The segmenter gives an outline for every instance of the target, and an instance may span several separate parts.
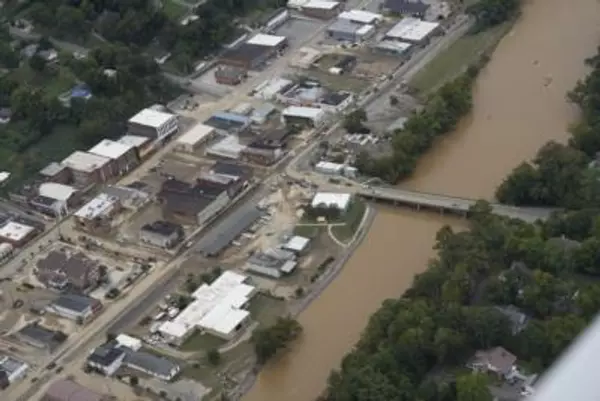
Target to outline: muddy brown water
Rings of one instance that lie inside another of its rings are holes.
[[[457,131],[440,142],[420,163],[414,176],[401,186],[421,191],[467,197],[492,199],[496,187],[511,169],[523,160],[531,159],[542,144],[551,139],[565,141],[568,136],[565,128],[576,118],[576,109],[566,102],[565,94],[587,72],[582,60],[593,54],[600,41],[600,2],[596,0],[529,0],[524,8],[522,17],[497,48],[490,63],[482,73],[474,90],[474,107],[472,115],[461,123]],[[313,401],[324,389],[329,372],[338,366],[343,357],[357,341],[370,316],[386,298],[397,297],[410,286],[414,275],[426,269],[428,260],[434,256],[432,249],[436,231],[444,224],[458,221],[431,214],[381,207],[368,235],[337,278],[299,317],[305,331],[302,339],[287,353],[266,367],[243,401]]]

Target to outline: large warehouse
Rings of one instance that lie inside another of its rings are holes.
[[[214,127],[200,123],[198,123],[192,128],[187,132],[180,136],[176,141],[176,150],[184,152],[193,153],[200,147],[216,135],[216,130]]]
[[[223,53],[220,59],[221,64],[233,66],[251,70],[260,69],[267,61],[281,52],[287,47],[288,43],[287,38],[283,36],[278,36],[263,34],[257,34],[239,46],[229,49]]]
[[[154,139],[163,139],[177,132],[179,127],[177,115],[162,111],[158,111],[151,108],[146,108],[139,112],[128,121],[128,134],[137,135],[148,137]]]
[[[160,333],[169,344],[180,345],[192,334],[198,329],[227,340],[234,338],[250,320],[250,312],[244,309],[257,291],[255,287],[247,284],[249,277],[230,271],[226,271],[210,285],[202,284],[192,295],[193,301],[175,318],[162,324],[159,328]]]
[[[440,27],[440,23],[422,21],[422,20],[415,18],[408,17],[401,20],[385,34],[385,39],[391,39],[403,41],[412,44],[421,45],[427,43],[432,36],[439,32]]]

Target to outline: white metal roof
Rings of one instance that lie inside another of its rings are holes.
[[[92,172],[105,165],[110,162],[110,159],[105,157],[90,153],[81,151],[76,151],[62,161],[62,165],[63,164],[70,168],[74,170],[86,172]]]
[[[92,219],[106,215],[112,211],[118,201],[118,198],[104,193],[102,193],[97,196],[91,200],[78,210],[75,214],[76,217],[87,219]]]
[[[125,144],[118,142],[106,139],[104,139],[95,146],[88,151],[90,153],[109,158],[114,160],[118,159],[124,155],[134,147],[129,144]]]
[[[415,42],[421,41],[439,27],[439,23],[423,21],[417,18],[407,17],[399,21],[395,26],[390,29],[386,35],[387,37],[404,40]]]
[[[247,276],[230,271],[226,271],[210,285],[204,284],[197,289],[192,295],[195,300],[191,303],[174,319],[161,325],[159,331],[168,336],[176,338],[181,338],[196,328],[205,329],[228,336],[237,325],[247,318],[249,313],[241,308],[248,302],[255,292],[256,288],[245,283]]]
[[[168,113],[162,111],[158,111],[150,108],[147,108],[142,110],[134,116],[130,118],[129,122],[151,127],[158,128],[167,123],[171,119],[176,117],[174,114]]]
[[[311,204],[312,207],[315,208],[323,204],[330,207],[335,207],[341,210],[346,210],[349,205],[351,198],[351,194],[347,193],[317,192],[313,198]]]
[[[315,168],[320,170],[334,172],[340,172],[340,174],[344,167],[344,165],[343,164],[330,162],[326,161],[319,161],[315,166]]]
[[[307,247],[310,242],[310,239],[305,237],[299,236],[294,236],[288,240],[283,246],[284,250],[285,249],[291,250],[295,252],[299,252],[303,251]]]
[[[28,235],[35,230],[35,228],[27,225],[11,221],[6,224],[0,228],[0,237],[8,239],[14,241],[20,241]]]
[[[131,349],[135,351],[138,351],[142,346],[142,341],[139,339],[135,337],[130,336],[126,334],[119,334],[116,338],[116,340],[120,345]]]
[[[377,48],[383,50],[392,51],[398,54],[402,54],[412,47],[412,45],[408,43],[395,40],[382,40],[374,46]]]
[[[287,5],[288,7],[297,9],[303,6],[309,2],[309,0],[288,0]]]
[[[125,135],[116,141],[122,144],[134,146],[134,147],[138,148],[150,141],[150,138],[142,136],[134,135]]]
[[[283,116],[297,117],[301,117],[313,119],[317,119],[322,118],[325,112],[322,109],[310,107],[290,106],[283,110],[282,113]]]
[[[340,3],[336,1],[313,0],[312,0],[302,5],[302,8],[319,9],[329,10],[333,9],[339,5]]]
[[[363,10],[348,10],[350,11],[345,11],[339,14],[338,18],[366,24],[370,24],[375,23],[383,19],[383,15]]]
[[[263,82],[254,88],[255,92],[255,97],[264,99],[269,100],[276,95],[282,91],[286,88],[293,84],[293,81],[283,78],[278,77],[278,78],[271,79]]]
[[[259,33],[249,39],[246,43],[251,44],[263,46],[274,47],[279,45],[286,40],[286,36],[278,36]]]
[[[189,145],[194,145],[204,140],[215,131],[215,128],[201,123],[198,123],[192,128],[190,130],[179,137],[176,142],[180,144]]]
[[[374,31],[375,28],[374,25],[367,24],[362,26],[356,31],[356,33],[357,35],[362,36],[366,35],[373,31]]]
[[[59,183],[47,182],[48,183],[43,183],[39,186],[38,191],[39,195],[49,198],[61,201],[67,201],[78,190],[73,187]]]

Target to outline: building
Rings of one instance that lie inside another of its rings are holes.
[[[363,10],[359,10],[353,9],[354,10],[344,11],[338,15],[338,19],[348,20],[349,21],[360,24],[364,24],[375,25],[379,23],[383,20],[383,15]]]
[[[179,128],[178,115],[156,110],[152,108],[146,108],[141,111],[128,120],[128,134],[142,136],[154,139],[162,140],[176,133]]]
[[[110,344],[104,344],[94,349],[86,360],[86,365],[95,371],[109,377],[116,373],[123,363],[126,353],[123,349],[116,347],[109,343]]]
[[[293,236],[280,247],[284,250],[292,252],[297,256],[301,255],[306,253],[307,249],[309,249],[310,242],[310,238],[299,236]]]
[[[329,69],[329,73],[336,75],[341,75],[352,71],[356,67],[358,60],[356,56],[347,54],[341,56],[339,60]],[[347,92],[339,92],[342,93],[349,93]]]
[[[288,44],[286,37],[270,35],[259,33],[240,45],[226,50],[220,57],[220,63],[226,65],[241,68],[247,70],[256,70],[261,68],[266,64],[268,60],[283,52]]]
[[[242,115],[230,112],[217,112],[204,122],[204,124],[215,128],[223,133],[241,133],[247,130],[251,123],[251,119],[247,116]]]
[[[198,329],[227,340],[234,338],[250,320],[250,313],[244,309],[257,291],[255,287],[248,284],[248,276],[230,271],[226,271],[210,285],[204,283],[192,295],[193,300],[175,319],[163,323],[158,329],[161,334],[170,344],[180,345],[192,334]]]
[[[125,347],[132,350],[137,352],[141,349],[143,344],[141,340],[135,337],[130,336],[126,334],[119,334],[116,338],[117,343],[122,347]]]
[[[238,85],[246,79],[247,75],[247,71],[242,68],[231,66],[220,66],[215,70],[214,77],[215,75],[215,80],[218,84],[227,85]]]
[[[401,20],[385,34],[385,39],[391,39],[405,42],[416,45],[423,45],[427,43],[431,37],[438,33],[440,29],[440,24],[435,22],[427,22],[416,18],[408,17]]]
[[[374,25],[357,23],[347,19],[338,19],[327,28],[327,35],[334,40],[348,42],[359,42],[363,41],[375,33],[375,29]]]
[[[247,187],[252,177],[253,172],[251,168],[238,164],[227,162],[217,162],[212,165],[208,174],[202,174],[201,177],[208,180],[229,184],[227,188],[230,198],[234,197]]]
[[[217,142],[211,146],[206,149],[206,155],[214,157],[220,159],[226,159],[235,160],[240,159],[243,151],[246,147],[246,145],[242,143],[237,135],[227,135]]]
[[[161,220],[141,226],[140,232],[140,241],[147,244],[158,247],[168,249],[173,247],[179,243],[183,238],[184,233],[182,227],[178,224],[173,223]]]
[[[288,125],[301,125],[313,127],[317,127],[323,124],[326,118],[326,112],[319,108],[291,106],[282,111],[282,122]]]
[[[279,77],[264,81],[260,84],[254,88],[253,93],[254,91],[253,97],[259,99],[267,101],[275,100],[279,94],[283,93],[289,89],[294,86],[294,82],[291,80]]]
[[[62,164],[56,162],[52,162],[42,169],[39,173],[43,180],[48,181],[65,184],[68,184],[73,179],[71,172],[68,167]]]
[[[51,384],[39,401],[111,401],[111,397],[95,392],[71,380],[56,380]]]
[[[308,69],[312,67],[315,63],[321,56],[322,52],[316,49],[309,47],[303,47],[295,51],[296,57],[295,55],[289,65],[304,69]]]
[[[135,147],[135,149],[139,160],[143,160],[152,150],[153,141],[149,137],[133,135],[125,135],[116,141],[122,144]]]
[[[38,189],[38,194],[41,196],[57,200],[61,202],[66,206],[70,206],[76,203],[78,199],[78,190],[71,186],[58,183],[51,182],[41,183]]]
[[[267,32],[271,32],[276,29],[283,25],[283,24],[289,20],[290,14],[288,10],[284,8],[276,9],[272,14],[270,14],[259,24],[263,26],[263,30]]]
[[[320,208],[324,207],[329,208],[335,208],[343,213],[347,211],[351,203],[352,196],[348,193],[317,192],[311,202],[311,208]]]
[[[275,111],[277,110],[275,106],[269,103],[265,103],[253,109],[250,115],[250,118],[253,124],[260,125],[264,124]]]
[[[102,303],[97,299],[83,295],[75,294],[64,294],[47,306],[46,311],[76,322],[82,324],[91,320],[102,308]]]
[[[76,151],[61,162],[61,163],[70,169],[75,184],[84,187],[91,184],[107,182],[113,175],[111,160],[105,157],[80,151]]]
[[[414,47],[411,44],[391,39],[386,40],[382,40],[377,43],[373,46],[373,49],[391,55],[398,56],[402,56],[403,58],[407,58],[410,56],[412,47]]]
[[[297,264],[295,260],[295,254],[291,252],[283,250],[270,249],[263,252],[258,252],[249,257],[242,270],[277,279],[289,274],[296,268]]]
[[[332,1],[315,0],[311,0],[301,6],[301,12],[306,15],[312,17],[322,19],[330,19],[336,16],[342,11],[344,6],[342,2]]]
[[[105,193],[101,193],[91,200],[74,213],[75,221],[76,225],[80,228],[91,232],[106,231],[110,230],[112,218],[121,210],[121,203],[118,197],[109,195]]]
[[[486,350],[481,350],[477,351],[467,364],[467,367],[475,371],[487,373],[494,373],[503,378],[509,376],[514,370],[517,357],[502,347],[496,347]]]
[[[164,182],[157,197],[162,207],[163,217],[167,220],[180,222],[183,224],[196,224],[200,226],[204,225],[226,207],[229,202],[230,198],[227,191],[229,185],[216,183],[208,183],[204,180],[191,184],[174,179],[169,179]]]
[[[16,333],[14,334],[18,340],[31,346],[39,349],[43,349],[47,351],[52,352],[60,345],[66,341],[67,337],[63,332],[51,330],[36,323],[29,323]]]
[[[216,130],[214,127],[200,123],[198,123],[188,131],[178,138],[177,138],[175,147],[177,151],[192,153],[196,151],[207,142],[216,136]]]
[[[140,351],[132,351],[128,352],[126,349],[126,355],[123,364],[129,368],[134,369],[165,381],[169,381],[174,379],[179,374],[181,370],[180,366],[174,362],[166,358],[157,356],[148,352]]]
[[[6,243],[10,244],[15,247],[21,247],[35,237],[37,233],[37,229],[34,227],[13,221],[9,221],[3,225],[0,229],[0,242]]]
[[[382,9],[384,12],[389,13],[421,18],[425,16],[430,6],[431,5],[427,4],[420,0],[385,0]]]
[[[13,383],[25,377],[26,373],[30,366],[26,363],[8,356],[4,355],[0,355],[0,372],[2,372],[6,375],[6,379],[9,384]]]
[[[138,156],[134,146],[106,139],[104,139],[99,143],[88,151],[89,153],[98,155],[110,159],[114,176],[120,176],[134,169],[139,163]]]
[[[34,273],[39,281],[47,287],[59,290],[65,290],[69,288],[79,291],[84,291],[95,288],[101,280],[102,273],[98,263],[80,252],[70,252],[68,249],[63,251],[52,251],[44,258],[38,260],[34,269]]]
[[[354,102],[354,95],[349,92],[332,92],[327,94],[322,98],[320,100],[320,105],[322,109],[330,113],[341,113],[350,107]]]
[[[252,163],[269,166],[279,160],[284,156],[287,143],[287,138],[290,133],[288,129],[277,129],[262,136],[253,141],[242,151],[241,155],[243,159]]]

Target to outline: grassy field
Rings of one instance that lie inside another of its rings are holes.
[[[189,8],[176,2],[172,0],[164,0],[163,3],[163,10],[167,17],[173,21],[177,21],[185,15],[189,10]]]
[[[512,26],[512,22],[508,22],[494,28],[475,34],[468,34],[458,40],[446,50],[440,54],[411,79],[410,85],[422,93],[426,93],[434,90],[444,83],[456,77],[470,65],[478,60],[483,52],[493,49],[504,35],[509,32]]]
[[[285,314],[286,306],[284,301],[262,294],[257,294],[250,303],[248,309],[250,312],[253,320],[257,322],[262,326],[270,326],[274,324],[277,318]]]
[[[345,225],[337,225],[332,227],[332,233],[337,239],[344,242],[352,239],[361,223],[363,217],[366,210],[366,204],[362,199],[355,198],[344,218]]]

